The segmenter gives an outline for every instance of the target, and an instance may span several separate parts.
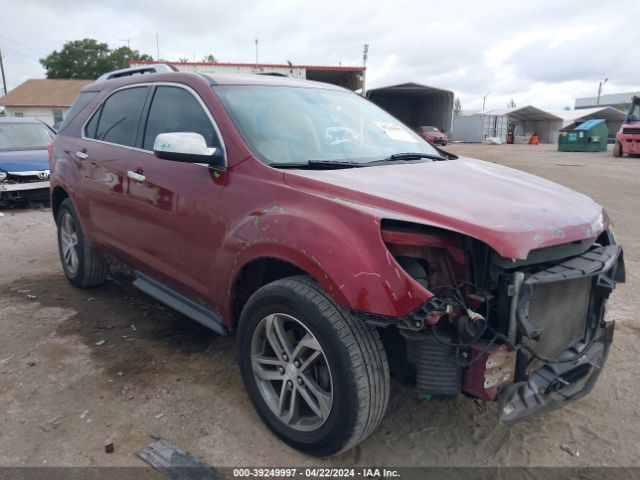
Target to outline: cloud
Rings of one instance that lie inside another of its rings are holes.
[[[370,43],[367,83],[369,88],[411,81],[453,90],[461,98],[464,109],[481,109],[482,97],[488,92],[487,108],[503,108],[511,97],[520,105],[531,103],[543,107],[559,108],[572,104],[575,97],[595,94],[599,80],[608,77],[607,92],[640,89],[636,66],[627,45],[640,45],[640,31],[637,27],[640,5],[636,0],[620,0],[614,4],[584,0],[526,2],[517,5],[510,1],[484,2],[451,0],[447,2],[402,1],[388,2],[329,0],[318,2],[287,0],[216,2],[201,0],[178,2],[171,0],[113,0],[106,2],[79,0],[23,0],[4,4],[0,28],[0,47],[4,53],[9,86],[13,87],[30,77],[41,77],[44,73],[37,60],[70,40],[91,37],[115,47],[131,42],[132,48],[156,56],[156,33],[159,38],[159,49],[161,57],[175,60],[182,57],[199,60],[211,52],[223,61],[255,62],[255,38],[259,38],[259,61],[281,63],[287,60],[300,64],[361,65],[363,43]]]

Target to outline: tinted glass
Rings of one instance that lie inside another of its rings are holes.
[[[355,93],[341,90],[276,86],[224,86],[214,87],[234,123],[249,146],[259,159],[268,164],[287,163],[305,163],[312,159],[327,162],[362,162],[381,159],[393,154],[410,152],[439,155],[427,142],[386,112]]]
[[[53,132],[43,124],[31,123],[0,123],[0,150],[17,150],[46,149],[49,143],[53,140],[54,136]]]
[[[97,126],[95,137],[96,139],[127,146],[134,146],[139,119],[144,105],[148,89],[147,87],[139,87],[135,88],[130,88],[117,92],[109,97],[103,106]]]
[[[220,144],[211,121],[205,112],[202,106],[192,93],[182,88],[161,86],[157,88],[150,109],[144,136],[143,149],[152,150],[156,136],[161,133],[178,132],[193,132],[201,134],[205,138],[208,147],[220,148]]]

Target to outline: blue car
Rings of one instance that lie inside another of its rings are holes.
[[[4,207],[12,204],[26,202],[49,202],[49,181],[50,175],[48,153],[48,146],[55,136],[55,131],[41,121],[35,118],[0,117],[0,207]]]

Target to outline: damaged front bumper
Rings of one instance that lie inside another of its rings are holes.
[[[595,339],[589,344],[582,343],[574,346],[566,352],[566,357],[573,357],[586,350],[582,356],[575,361],[569,362],[548,363],[530,375],[528,381],[519,382],[507,386],[502,389],[499,398],[500,423],[504,425],[514,423],[544,412],[550,411],[563,407],[566,403],[574,401],[586,395],[591,391],[597,380],[607,359],[609,348],[613,338],[614,322],[605,322],[604,327],[598,329]]]
[[[580,341],[575,343],[551,360],[548,359],[532,372],[521,371],[519,376],[522,380],[502,388],[499,396],[500,408],[500,420],[502,424],[510,424],[541,413],[557,409],[588,394],[592,389],[606,361],[614,330],[614,321],[606,322],[604,318],[605,304],[616,284],[625,280],[624,262],[621,248],[616,245],[596,247],[579,256],[531,276],[524,281],[522,291],[518,299],[518,332],[521,336],[521,344],[535,345],[535,340],[542,332],[529,316],[529,304],[534,291],[540,285],[558,286],[561,282],[580,281],[590,281],[589,305],[586,321],[586,336]],[[553,324],[560,325],[564,318],[556,318]]]

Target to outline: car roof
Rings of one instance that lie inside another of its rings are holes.
[[[84,87],[81,91],[100,91],[104,89],[112,89],[127,85],[132,85],[140,83],[166,82],[183,80],[188,78],[192,79],[196,77],[204,79],[211,85],[245,85],[268,86],[283,86],[344,91],[350,91],[339,86],[321,82],[291,78],[286,76],[263,74],[241,74],[217,73],[173,72],[169,73],[163,72],[161,73],[150,73],[138,74],[94,82]]]

